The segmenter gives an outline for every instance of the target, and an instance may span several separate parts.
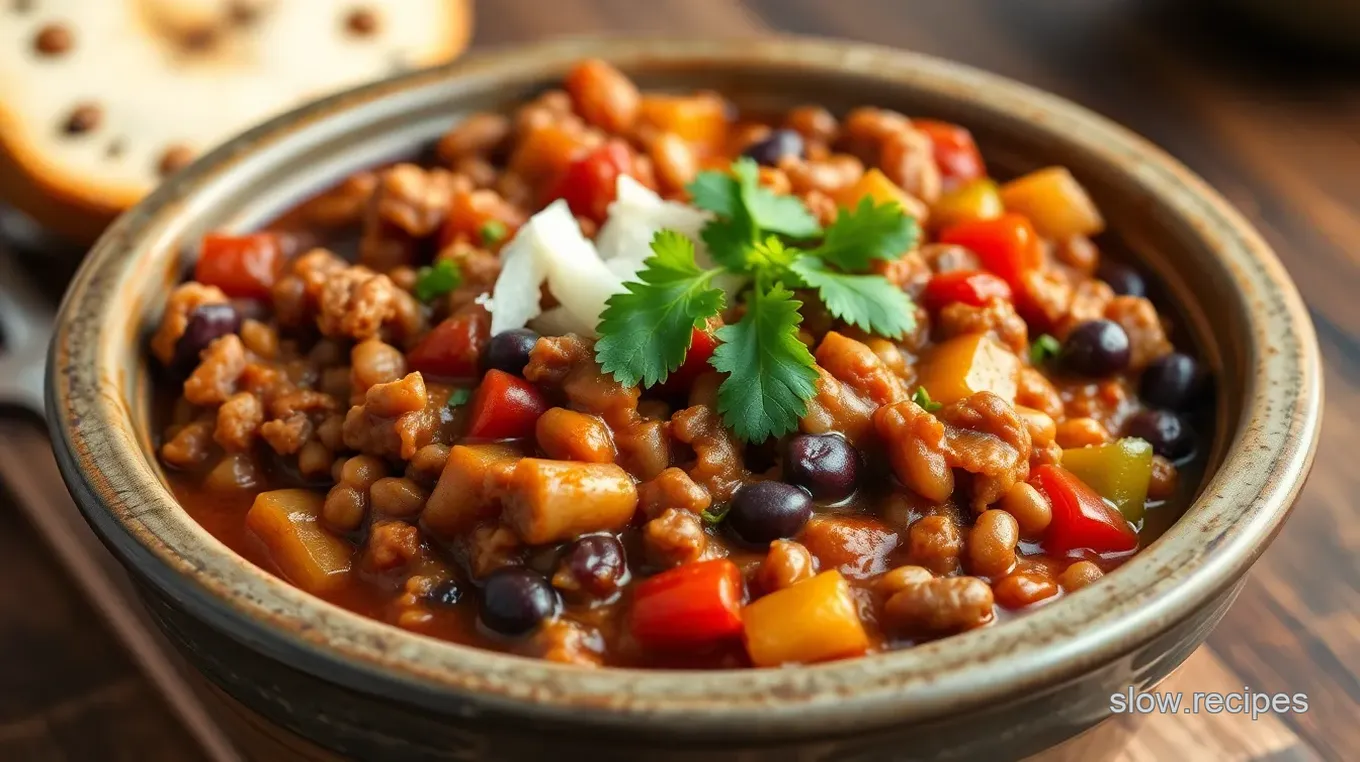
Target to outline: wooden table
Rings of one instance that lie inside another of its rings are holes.
[[[1236,604],[1211,639],[1163,688],[1188,692],[1241,690],[1308,694],[1308,714],[1265,715],[1253,722],[1239,715],[1153,716],[1138,724],[1114,721],[1129,739],[1121,759],[1340,760],[1360,757],[1360,510],[1351,489],[1360,493],[1360,471],[1354,461],[1360,437],[1360,175],[1360,66],[1298,61],[1240,37],[1238,28],[1173,7],[1199,4],[1102,0],[489,0],[479,3],[477,46],[526,41],[552,35],[606,31],[739,36],[781,32],[829,35],[909,48],[961,60],[1054,91],[1118,120],[1165,147],[1208,179],[1259,226],[1291,270],[1312,312],[1326,359],[1327,420],[1312,479],[1287,526],[1255,569]],[[0,509],[0,760],[195,760],[202,755],[17,511]]]

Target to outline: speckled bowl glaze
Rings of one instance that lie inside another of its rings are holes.
[[[173,641],[221,690],[266,722],[345,755],[381,760],[563,759],[733,760],[1007,759],[1021,757],[1060,742],[1106,717],[1110,693],[1156,684],[1198,646],[1231,603],[1246,571],[1282,524],[1308,471],[1318,436],[1321,384],[1316,336],[1294,286],[1261,237],[1205,183],[1158,149],[1127,131],[1063,100],[973,69],[905,52],[830,41],[786,39],[761,41],[586,40],[515,49],[388,81],[314,104],[242,135],[167,184],[110,228],[88,257],[66,296],[50,357],[47,408],[62,474],[89,521],[139,582],[147,603]],[[359,168],[417,153],[462,114],[510,105],[557,81],[573,60],[590,55],[610,59],[648,88],[717,88],[745,105],[781,107],[816,101],[836,110],[871,104],[958,121],[973,128],[993,166],[1008,174],[1055,162],[1069,166],[1093,193],[1124,245],[1162,282],[1187,334],[1216,373],[1218,409],[1209,473],[1194,504],[1166,535],[1098,584],[1013,621],[899,652],[809,667],[700,673],[576,668],[438,642],[373,621],[319,601],[243,561],[192,521],[167,491],[155,459],[148,418],[150,386],[143,342],[197,237],[209,229],[247,230]]]

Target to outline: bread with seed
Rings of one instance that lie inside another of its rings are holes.
[[[307,101],[406,69],[451,61],[465,46],[470,32],[469,0],[45,0],[0,3],[0,200],[16,207],[57,233],[78,242],[89,242],[115,217],[196,156],[257,123]]]

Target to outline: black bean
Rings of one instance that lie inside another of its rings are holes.
[[[1126,424],[1124,432],[1126,436],[1141,438],[1150,443],[1155,453],[1174,461],[1184,458],[1193,451],[1193,436],[1178,414],[1164,410],[1143,410],[1131,417]]]
[[[1121,263],[1109,260],[1103,260],[1098,267],[1096,274],[1097,278],[1107,283],[1116,294],[1130,296],[1143,297],[1147,295],[1146,281],[1140,273],[1132,267]]]
[[[628,571],[624,549],[618,539],[609,534],[584,535],[566,547],[559,566],[568,573],[581,591],[596,597],[606,597],[614,593],[627,581]]]
[[[1195,397],[1201,382],[1198,363],[1192,356],[1177,352],[1169,354],[1151,362],[1145,370],[1140,381],[1139,394],[1145,403],[1154,407],[1176,410],[1185,408]]]
[[[734,497],[725,522],[738,537],[746,542],[757,545],[767,544],[776,539],[791,538],[801,530],[811,516],[813,508],[813,503],[808,493],[798,486],[778,481],[751,482],[740,488]]]
[[[528,363],[531,351],[539,339],[539,335],[531,329],[521,328],[501,332],[491,338],[484,352],[482,360],[483,370],[497,369],[521,377],[525,367]]]
[[[559,604],[557,593],[545,577],[533,571],[520,567],[498,569],[485,579],[480,615],[482,623],[490,630],[500,634],[514,636],[526,634],[537,627],[542,621],[556,614]]]
[[[768,166],[776,166],[782,158],[788,156],[803,157],[805,148],[804,141],[800,133],[790,129],[778,129],[771,132],[768,137],[747,147],[742,154],[760,164]]]
[[[189,371],[196,366],[201,352],[216,339],[239,331],[241,324],[240,314],[231,304],[220,303],[201,305],[191,313],[185,331],[176,344],[173,366]]]
[[[1117,323],[1103,318],[1082,323],[1072,330],[1065,341],[1059,357],[1060,365],[1069,372],[1090,377],[1104,377],[1113,375],[1127,368],[1131,354],[1131,347],[1127,332]]]
[[[849,497],[856,490],[858,476],[862,466],[862,459],[858,451],[843,438],[832,434],[815,435],[799,434],[789,441],[787,457],[784,466],[784,476],[792,483],[806,488],[817,499],[827,501],[838,501]]]

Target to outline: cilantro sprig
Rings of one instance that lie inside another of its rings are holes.
[[[481,238],[483,245],[492,246],[503,241],[509,232],[505,224],[499,220],[492,219],[485,222],[479,229],[479,237]]]
[[[454,290],[461,284],[461,272],[456,263],[450,259],[442,259],[437,261],[431,266],[421,267],[417,272],[413,293],[419,301],[427,303]]]
[[[735,324],[724,326],[715,333],[719,343],[710,362],[718,370],[729,374],[718,389],[718,410],[725,422],[741,440],[759,442],[792,430],[807,411],[806,402],[816,393],[814,359],[797,335],[802,318],[798,311],[802,305],[782,283],[776,283],[767,290],[758,282],[748,299],[746,314]]]
[[[757,164],[741,158],[726,172],[701,172],[688,189],[694,205],[715,215],[699,234],[716,266],[705,270],[696,261],[694,242],[675,231],[660,230],[651,243],[652,252],[633,282],[609,299],[600,320],[596,356],[603,370],[624,384],[650,386],[663,381],[684,362],[694,330],[728,307],[724,292],[713,284],[717,275],[733,276],[744,285],[741,319],[717,329],[719,344],[708,362],[727,376],[718,389],[718,411],[738,438],[753,443],[794,430],[815,393],[818,375],[812,355],[799,336],[804,298],[814,296],[838,319],[871,333],[896,338],[915,329],[915,307],[908,295],[880,275],[865,272],[875,260],[892,261],[915,246],[919,225],[896,204],[877,204],[865,198],[854,209],[842,209],[825,231],[798,197],[776,194],[760,185]]]
[[[465,405],[471,400],[473,393],[471,389],[461,387],[455,389],[451,392],[446,404],[447,408],[455,408]]]
[[[625,385],[653,385],[663,380],[683,363],[692,335],[692,329],[701,327],[724,307],[724,294],[710,283],[719,270],[702,271],[696,263],[694,242],[673,230],[660,230],[651,243],[653,254],[638,275],[640,281],[625,283],[626,291],[609,298],[598,329],[602,337],[597,344],[597,359],[603,370]]]
[[[730,508],[730,504],[723,504],[725,505],[711,507],[701,512],[700,517],[703,522],[706,526],[716,526],[721,523],[725,519]]]
[[[926,411],[933,413],[943,408],[943,403],[933,400],[930,396],[926,388],[922,386],[917,388],[911,398],[914,403]]]
[[[1032,343],[1029,350],[1030,361],[1033,366],[1038,366],[1057,356],[1061,353],[1062,345],[1054,336],[1046,333],[1036,338]]]

